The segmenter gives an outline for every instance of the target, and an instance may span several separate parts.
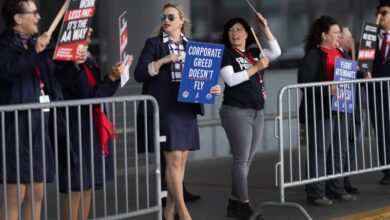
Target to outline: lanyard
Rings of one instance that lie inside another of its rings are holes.
[[[253,65],[257,64],[256,63],[256,62],[253,57],[251,53],[249,53],[251,52],[247,50],[246,49],[245,54],[240,50],[236,48],[235,47],[235,51],[239,54],[246,60]],[[258,73],[259,81],[262,85],[263,81],[263,78],[260,70]],[[247,54],[248,56],[245,55]]]
[[[44,82],[41,77],[41,72],[39,68],[40,67],[35,67],[35,74],[36,76],[39,80],[40,87],[41,93],[41,95],[44,95],[44,89],[45,85]]]

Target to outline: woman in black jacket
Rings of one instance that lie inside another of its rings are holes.
[[[54,74],[56,70],[53,62],[45,50],[50,40],[49,34],[45,33],[37,37],[38,31],[38,25],[41,18],[37,10],[34,0],[7,0],[2,7],[2,16],[7,27],[0,37],[0,105],[6,105],[32,103],[45,103],[63,99],[61,87]],[[54,181],[54,156],[52,143],[49,137],[49,123],[52,111],[39,110],[23,111],[18,112],[16,121],[14,113],[6,113],[3,122],[5,126],[4,131],[5,135],[1,135],[0,141],[6,145],[1,145],[1,165],[0,184],[6,184],[7,201],[7,216],[4,216],[4,208],[2,207],[0,216],[10,220],[21,218],[22,219],[40,219],[41,209],[41,203],[44,196],[44,183]],[[23,217],[18,215],[18,207],[23,207]],[[30,216],[33,208],[35,216]],[[72,63],[68,67],[75,69]]]
[[[347,145],[347,128],[344,113],[332,112],[331,105],[331,95],[336,95],[336,86],[310,86],[302,89],[303,93],[299,111],[299,116],[300,122],[305,123],[308,133],[309,140],[307,141],[309,150],[308,167],[308,179],[324,176],[325,168],[328,174],[336,174],[341,172],[342,163],[345,161]],[[298,83],[304,83],[333,81],[334,65],[337,57],[344,57],[339,50],[340,30],[338,23],[335,19],[329,16],[322,16],[315,21],[311,26],[305,41],[305,55],[299,64],[298,75]],[[347,194],[344,188],[344,183],[342,179],[333,179],[326,182],[326,191],[324,181],[312,183],[306,185],[307,198],[309,203],[320,206],[328,206],[332,204],[331,198],[346,201],[355,201],[357,197]]]

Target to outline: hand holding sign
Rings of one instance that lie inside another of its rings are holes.
[[[131,65],[133,61],[133,55],[127,55],[127,65],[123,62],[120,61],[116,63],[112,66],[108,76],[112,81],[116,81],[120,79],[127,70],[128,72],[128,69]]]
[[[77,65],[84,63],[87,59],[89,54],[88,47],[89,46],[82,46],[84,47],[79,47],[78,52],[77,50],[76,57],[79,59],[73,62]]]
[[[51,37],[49,33],[47,32],[44,33],[40,36],[38,37],[36,41],[35,48],[36,52],[38,53],[42,52],[46,48],[50,41]]]
[[[210,94],[221,95],[222,91],[222,90],[221,86],[217,84],[217,85],[211,87],[210,92]]]
[[[268,28],[268,23],[266,19],[258,12],[256,12],[257,20],[258,18],[260,28],[264,29]]]
[[[256,64],[257,69],[258,67],[258,71],[264,70],[264,69],[268,68],[269,64],[269,59],[267,57],[263,57],[265,58],[261,58]]]

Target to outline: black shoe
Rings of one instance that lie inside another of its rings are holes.
[[[239,202],[237,215],[238,219],[243,220],[247,220],[253,215],[254,211],[250,203],[246,202]],[[260,213],[256,216],[255,220],[262,220],[264,219],[261,213]]]
[[[227,211],[227,217],[237,217],[238,213],[238,206],[239,204],[237,200],[234,200],[229,198],[228,202]]]
[[[183,197],[185,202],[189,202],[189,203],[197,201],[201,198],[201,196],[192,194],[191,193],[187,191],[186,187],[185,187],[183,183]]]
[[[347,186],[349,187],[345,187],[346,192],[349,194],[359,194],[360,193],[358,188],[351,186]]]
[[[390,176],[385,176],[380,180],[380,184],[383,185],[389,185],[390,183]]]

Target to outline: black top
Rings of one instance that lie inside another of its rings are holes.
[[[264,107],[264,103],[265,101],[263,93],[264,90],[263,77],[264,72],[253,75],[250,79],[239,84],[231,87],[225,83],[225,87],[223,101],[222,105],[227,105],[247,109],[251,109],[262,110]],[[244,52],[240,53],[234,50],[225,47],[221,68],[231,65],[233,67],[234,73],[240,72],[247,69],[252,66],[251,61],[251,56],[256,63],[260,53],[257,48],[251,48]]]
[[[330,117],[331,108],[329,96],[329,91],[328,86],[318,86],[312,87],[312,86],[305,89],[301,88],[303,95],[301,101],[299,112],[299,119],[302,123],[306,121],[306,115],[308,120],[321,120],[322,116],[326,118]],[[299,64],[298,71],[298,83],[309,83],[322,82],[327,81],[326,76],[326,58],[327,54],[317,47],[309,49]]]

